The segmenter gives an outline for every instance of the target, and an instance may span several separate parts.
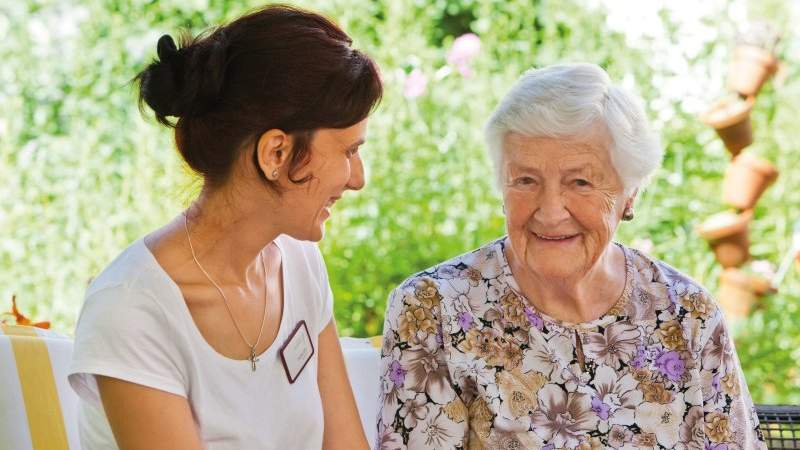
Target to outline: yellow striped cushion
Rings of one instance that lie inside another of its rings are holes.
[[[69,386],[66,377],[72,351],[72,341],[67,337],[51,331],[25,326],[0,325],[0,413],[0,435],[2,439],[2,447],[17,450],[79,450],[76,416],[77,398]]]
[[[68,337],[52,331],[26,326],[0,325],[0,416],[0,448],[19,450],[80,450],[77,427],[78,399],[70,387],[66,377],[72,353],[72,340]],[[351,351],[359,349],[381,349],[381,336],[361,339],[343,338],[346,359],[355,356]],[[377,374],[375,366],[374,370],[356,371],[357,375],[353,379],[357,397],[361,390],[369,391]],[[374,405],[368,405],[358,405],[367,410],[374,409]],[[371,366],[377,355],[364,362]],[[369,380],[358,380],[359,376]],[[374,395],[366,395],[371,399]]]

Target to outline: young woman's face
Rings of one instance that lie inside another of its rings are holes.
[[[281,198],[294,215],[288,221],[291,229],[287,232],[298,240],[320,241],[324,234],[324,224],[331,214],[330,209],[346,190],[360,190],[365,184],[364,166],[358,149],[366,139],[367,118],[354,125],[341,129],[317,129],[310,143],[310,162],[293,175],[293,179],[301,179],[308,175],[312,177],[309,181],[297,185],[290,183]]]

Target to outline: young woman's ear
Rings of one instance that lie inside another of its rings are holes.
[[[291,136],[278,129],[270,129],[262,134],[258,139],[256,146],[257,163],[259,169],[267,179],[274,181],[278,179],[286,166],[291,152]]]

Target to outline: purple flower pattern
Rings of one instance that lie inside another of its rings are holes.
[[[404,382],[406,371],[401,368],[400,362],[395,360],[391,364],[389,370],[389,377],[393,384],[398,387],[402,386]]]
[[[462,312],[458,314],[458,322],[459,326],[462,330],[467,331],[473,326],[473,322],[474,320],[472,315],[468,312]]]
[[[658,370],[670,380],[674,382],[679,381],[685,372],[685,364],[681,359],[679,353],[674,351],[662,353],[656,361],[656,366]]]
[[[608,420],[609,416],[610,409],[611,409],[610,405],[603,403],[601,399],[597,397],[593,397],[591,401],[591,407],[592,411],[596,413],[600,419],[604,420]]]
[[[531,325],[540,331],[543,331],[544,326],[544,322],[542,317],[537,313],[528,305],[524,310],[525,315]]]
[[[607,313],[593,321],[575,325],[564,323],[539,311],[522,295],[505,258],[507,242],[504,238],[415,275],[396,288],[390,297],[382,354],[383,387],[376,449],[421,450],[466,450],[476,448],[530,448],[535,449],[642,448],[691,450],[766,449],[754,414],[743,413],[754,409],[721,313],[704,288],[671,267],[631,248],[621,246],[626,256],[627,283],[621,300]]]

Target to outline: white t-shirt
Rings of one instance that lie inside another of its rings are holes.
[[[73,358],[68,381],[84,402],[80,424],[83,450],[107,449],[110,435],[100,401],[95,375],[109,376],[183,396],[188,399],[204,448],[211,450],[268,449],[321,449],[323,433],[323,413],[317,381],[318,357],[318,335],[332,318],[332,296],[323,259],[315,244],[281,236],[274,241],[282,254],[284,297],[283,315],[275,342],[259,357],[256,371],[252,372],[250,362],[230,359],[219,354],[204,339],[193,320],[178,287],[160,266],[141,238],[137,240],[110,264],[90,285],[76,328]],[[293,385],[288,382],[278,351],[300,320],[305,320],[315,348],[314,355]],[[100,426],[87,415],[99,415],[104,423]]]

